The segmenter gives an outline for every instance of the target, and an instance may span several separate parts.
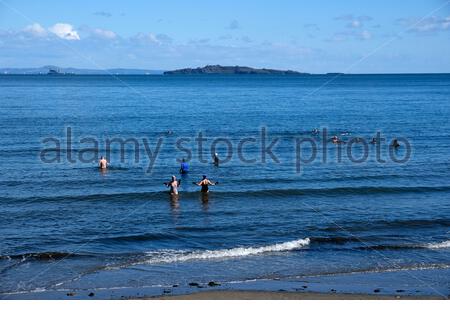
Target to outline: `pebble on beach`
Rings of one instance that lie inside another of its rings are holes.
[[[213,281],[210,281],[208,284],[208,286],[212,287],[216,286],[220,286],[220,283],[217,283]]]

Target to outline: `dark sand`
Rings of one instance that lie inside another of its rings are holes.
[[[182,295],[169,295],[147,298],[144,299],[171,300],[442,300],[445,298],[438,296],[408,296],[404,295],[400,296],[391,295],[359,294],[345,294],[337,293],[333,294],[323,293],[310,293],[288,292],[249,291],[241,291],[226,290],[222,291],[208,291]]]

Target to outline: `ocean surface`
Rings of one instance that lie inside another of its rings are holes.
[[[347,292],[357,291],[374,277],[384,280],[400,292],[448,296],[450,290],[450,75],[245,76],[0,76],[0,297],[6,299],[52,297],[64,297],[71,292],[111,292],[125,290],[131,294],[139,294],[145,287],[157,290],[197,289],[212,281],[225,286],[262,281],[260,288],[271,288],[270,280],[323,279],[356,275],[343,281]],[[122,155],[118,144],[111,145],[108,157],[111,167],[103,172],[97,169],[96,158],[107,153],[105,145],[108,138],[136,139],[137,145],[127,142]],[[209,195],[202,195],[193,183],[204,174],[220,184],[211,187]],[[164,184],[173,174],[182,180],[179,197],[171,197]],[[190,173],[182,176],[178,173],[179,159],[190,155]],[[216,146],[222,163],[216,168],[211,161],[212,143],[217,138]],[[262,141],[267,138],[266,146],[277,140],[272,150],[276,159],[261,151]],[[378,132],[384,140],[378,145],[368,143]],[[335,135],[347,143],[336,145],[327,140]],[[56,151],[42,154],[44,149],[56,147],[60,143],[59,160]],[[388,145],[397,137],[401,146],[395,150]],[[198,142],[199,133],[204,140],[201,151]],[[155,156],[153,165],[148,150]]]

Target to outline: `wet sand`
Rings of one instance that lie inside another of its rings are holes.
[[[260,291],[243,291],[225,290],[223,291],[212,291],[200,292],[183,295],[176,295],[153,297],[143,299],[170,300],[442,300],[445,298],[438,296],[430,296],[382,295],[360,294],[355,294],[335,293],[331,294],[325,293],[276,292]]]

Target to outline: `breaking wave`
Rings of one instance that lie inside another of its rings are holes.
[[[145,259],[126,265],[127,266],[121,265],[109,266],[105,269],[116,269],[133,265],[146,264],[175,263],[196,260],[207,260],[233,258],[236,258],[267,253],[289,251],[300,249],[310,244],[310,238],[306,238],[304,239],[299,239],[282,243],[257,247],[238,247],[229,249],[213,250],[193,251],[167,250],[147,252]]]

